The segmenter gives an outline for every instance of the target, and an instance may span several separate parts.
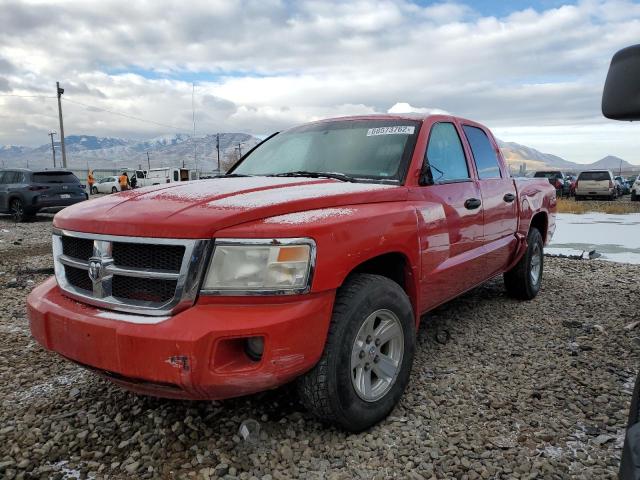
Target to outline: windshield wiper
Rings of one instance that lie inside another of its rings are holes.
[[[280,173],[268,175],[268,176],[279,177],[298,177],[321,178],[328,178],[335,179],[346,182],[356,182],[355,178],[345,174],[337,172],[318,172],[306,171],[300,170],[302,171],[296,171]]]
[[[230,173],[228,174],[215,175],[213,178],[229,178],[246,177],[250,177],[254,175],[243,174],[235,173]]]

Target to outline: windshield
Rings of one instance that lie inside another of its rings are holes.
[[[34,173],[32,178],[34,183],[71,183],[78,184],[79,182],[78,178],[72,173],[68,172],[42,172],[38,173]]]
[[[402,180],[414,147],[420,124],[420,121],[397,119],[387,120],[340,120],[301,126],[281,133],[260,145],[242,160],[232,172],[241,175],[271,175],[291,172],[340,173],[359,179],[398,182]]]
[[[578,176],[579,180],[604,181],[609,181],[610,179],[608,172],[599,172],[595,171],[593,172],[583,172]]]

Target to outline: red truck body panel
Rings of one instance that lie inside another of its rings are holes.
[[[416,324],[424,313],[512,267],[523,254],[529,229],[534,221],[548,243],[555,228],[555,191],[545,179],[512,180],[491,131],[474,122],[445,115],[422,117],[422,122],[404,184],[347,183],[332,179],[258,177],[213,179],[159,186],[124,192],[70,207],[55,215],[54,227],[66,231],[119,236],[194,239],[231,239],[312,238],[317,246],[315,270],[309,294],[286,296],[199,296],[192,307],[156,324],[146,325],[130,321],[131,317],[76,302],[66,297],[52,278],[29,295],[28,308],[33,336],[45,347],[83,365],[98,370],[117,383],[137,392],[177,398],[224,398],[276,387],[311,369],[322,355],[336,291],[350,274],[373,260],[388,256],[403,269],[402,283],[412,303]],[[419,179],[431,128],[440,121],[454,124],[461,139],[471,176],[469,181],[421,186]],[[501,178],[480,180],[463,128],[466,124],[484,130],[499,158]],[[257,335],[265,337],[265,353],[260,362],[250,362],[236,340]],[[387,115],[355,119],[417,119],[413,116]],[[472,197],[481,201],[481,208],[467,209],[464,203]],[[505,201],[506,194],[513,195],[514,201]]]

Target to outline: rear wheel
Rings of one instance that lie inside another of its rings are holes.
[[[347,430],[356,432],[369,428],[385,418],[398,402],[408,383],[415,349],[415,326],[411,303],[400,285],[385,277],[368,274],[358,274],[351,276],[338,291],[324,352],[318,364],[310,371],[298,380],[298,389],[301,400],[308,409],[321,420],[335,424]]]
[[[116,186],[112,187],[111,192],[113,193],[117,193],[117,191],[118,191],[116,187],[114,187]]]
[[[507,292],[510,296],[523,300],[530,300],[534,298],[539,291],[542,281],[544,257],[543,256],[543,241],[541,233],[535,228],[531,228],[527,240],[528,245],[525,253],[517,264],[509,271],[504,274],[504,281]]]
[[[583,199],[584,198],[578,195],[575,195],[575,201],[582,201]]]
[[[96,194],[98,194],[98,190],[97,187],[93,186],[91,188],[91,193],[95,195]]]
[[[636,201],[640,200],[640,196],[639,196],[634,192],[636,191],[632,191],[631,194],[631,201]]]

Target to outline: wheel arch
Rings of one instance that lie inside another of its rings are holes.
[[[419,319],[418,308],[418,287],[410,260],[405,253],[398,251],[388,251],[390,252],[381,253],[371,257],[354,266],[343,279],[342,284],[353,274],[364,273],[379,275],[388,278],[398,284],[405,292],[409,298],[416,318],[416,324]]]
[[[548,218],[546,212],[538,212],[532,217],[529,229],[534,228],[538,229],[542,236],[543,242],[545,245],[547,241],[548,225]]]

